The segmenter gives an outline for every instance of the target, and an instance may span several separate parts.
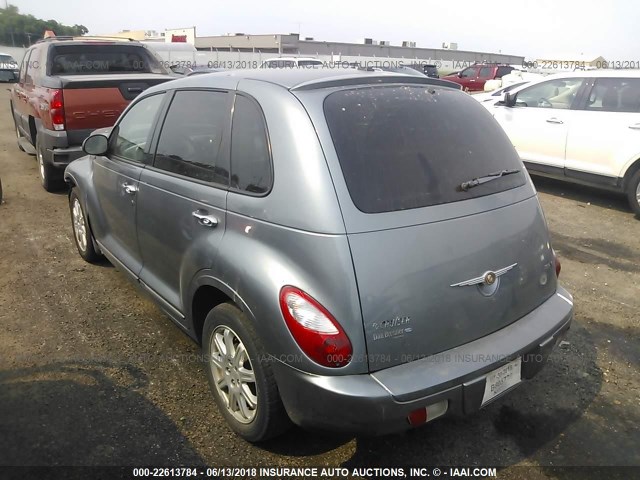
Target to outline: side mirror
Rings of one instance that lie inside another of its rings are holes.
[[[516,101],[516,97],[515,95],[510,93],[511,92],[505,92],[503,97],[503,101],[504,105],[508,107],[512,107],[515,106]]]
[[[462,78],[462,71],[461,71],[457,73],[457,76],[458,78]]]
[[[82,147],[84,152],[90,155],[103,155],[107,153],[108,147],[108,139],[105,135],[98,133],[94,133],[84,140]]]

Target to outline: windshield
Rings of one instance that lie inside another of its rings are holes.
[[[50,67],[51,75],[78,75],[124,73],[159,73],[164,74],[168,73],[155,57],[142,46],[138,45],[115,44],[103,45],[60,45],[54,47]]]
[[[378,213],[436,205],[492,194],[524,185],[526,176],[521,172],[506,176],[462,192],[458,188],[464,181],[502,170],[523,169],[518,155],[502,129],[485,109],[467,95],[454,89],[426,86],[385,86],[343,90],[330,94],[324,101],[325,116],[351,198],[358,209],[366,213]]]
[[[299,60],[298,62],[298,66],[312,66],[323,65],[322,61],[318,60]]]
[[[13,57],[9,55],[0,55],[0,63],[7,64],[16,64],[17,66],[17,63]]]

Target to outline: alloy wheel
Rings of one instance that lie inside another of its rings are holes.
[[[228,411],[238,422],[245,424],[252,422],[256,416],[258,405],[256,380],[254,371],[246,348],[236,333],[227,326],[221,325],[215,329],[211,338],[210,350],[211,354],[210,366],[217,391],[223,400]]]
[[[80,249],[85,253],[87,246],[87,232],[85,220],[83,212],[79,202],[78,198],[74,198],[72,205],[72,217],[74,234]]]

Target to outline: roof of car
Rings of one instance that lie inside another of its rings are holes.
[[[49,37],[38,40],[34,45],[41,44],[62,44],[66,45],[71,44],[71,45],[82,44],[117,44],[121,43],[141,45],[141,42],[133,39],[122,37],[98,36],[52,36],[54,37]]]
[[[459,89],[459,85],[449,81],[425,77],[421,77],[389,72],[368,72],[351,69],[334,69],[297,67],[299,68],[233,70],[208,74],[190,76],[172,81],[170,85],[174,88],[197,87],[202,88],[212,86],[214,79],[222,77],[233,78],[239,80],[254,80],[274,84],[290,90],[301,90],[333,86],[367,84],[372,83],[414,83],[441,86]],[[153,89],[158,90],[162,86],[158,86]]]

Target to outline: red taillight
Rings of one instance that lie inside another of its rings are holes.
[[[280,307],[286,323],[295,340],[304,353],[317,363],[324,366],[336,368],[345,366],[352,358],[352,346],[348,337],[340,325],[326,309],[318,302],[300,289],[290,286],[284,286],[280,292]]]
[[[428,416],[427,408],[424,407],[419,409],[412,411],[407,418],[410,425],[413,426],[418,426],[427,422]]]
[[[448,400],[444,400],[437,403],[421,408],[415,410],[410,413],[407,418],[409,424],[414,427],[421,425],[444,415],[448,409]]]
[[[559,275],[561,271],[561,263],[555,251],[555,250],[552,249],[554,263],[556,276],[559,277]]]
[[[64,130],[65,126],[65,121],[64,106],[62,90],[51,90],[50,109],[50,116],[54,131],[55,130]]]

